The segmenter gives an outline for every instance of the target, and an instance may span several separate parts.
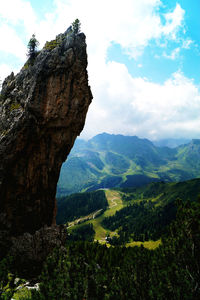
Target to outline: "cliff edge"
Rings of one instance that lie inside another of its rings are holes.
[[[87,59],[85,37],[84,33],[74,34],[65,33],[58,35],[54,41],[47,42],[45,46],[37,55],[33,62],[28,61],[17,75],[12,74],[4,80],[0,97],[0,249],[3,244],[4,236],[17,237],[26,233],[32,234],[46,226],[50,227],[55,224],[56,208],[56,188],[61,166],[66,159],[77,137],[83,129],[87,111],[92,99],[91,91],[88,84]]]

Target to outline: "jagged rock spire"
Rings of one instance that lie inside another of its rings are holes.
[[[44,226],[50,226],[55,223],[56,207],[55,197],[57,183],[62,163],[67,158],[76,138],[83,129],[87,111],[92,99],[92,95],[88,82],[85,34],[64,33],[57,36],[56,40],[46,43],[45,47],[38,53],[34,61],[28,61],[17,76],[12,73],[3,83],[0,99],[0,247],[4,235],[17,236],[26,232],[33,233]]]

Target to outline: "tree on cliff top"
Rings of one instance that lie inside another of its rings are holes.
[[[73,33],[77,34],[80,33],[80,28],[81,24],[79,20],[80,19],[76,19],[72,24],[72,29]]]
[[[35,35],[34,33],[29,41],[27,48],[28,48],[28,54],[27,54],[30,59],[34,59],[36,55],[37,51],[37,46],[38,48],[39,43],[36,38]]]

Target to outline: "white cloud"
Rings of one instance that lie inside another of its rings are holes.
[[[178,47],[179,48],[175,48],[171,53],[172,54],[166,54],[166,52],[163,53],[163,56],[168,59],[175,60],[177,57],[178,59],[179,54],[181,49]]]
[[[0,28],[0,35],[3,42],[0,45],[0,51],[2,51],[6,53],[7,54],[13,54],[17,57],[23,61],[25,60],[26,56],[26,47],[22,41],[16,33],[14,29],[6,24],[3,24]]]
[[[175,8],[174,11],[169,13],[165,14],[166,24],[163,28],[163,33],[166,35],[171,36],[171,38],[175,40],[176,38],[176,34],[183,22],[184,18],[185,11],[181,8],[180,4],[177,3]]]
[[[30,37],[37,25],[36,16],[31,6],[30,2],[22,0],[7,0],[5,1],[1,1],[0,18],[0,35],[1,37],[0,50],[7,54],[11,54],[18,58],[23,63],[26,58],[26,46],[25,41]]]
[[[63,32],[76,18],[80,19],[83,31],[87,37],[89,70],[89,79],[94,98],[87,117],[87,123],[83,135],[88,137],[103,131],[115,133],[134,134],[151,138],[167,136],[173,136],[178,132],[192,135],[198,122],[199,107],[199,92],[192,81],[184,77],[180,72],[176,73],[162,85],[151,82],[144,78],[134,78],[129,74],[125,65],[110,61],[106,63],[107,50],[113,42],[120,45],[131,58],[136,58],[142,54],[145,47],[154,39],[161,45],[161,41],[165,40],[165,47],[168,40],[179,40],[179,31],[184,28],[184,11],[179,4],[171,11],[161,17],[159,9],[162,5],[162,0],[108,0],[54,0],[54,10],[45,14],[43,20],[37,20],[36,15],[29,1],[21,0],[8,0],[1,5],[0,16],[4,20],[0,24],[1,45],[0,50],[11,53],[23,60],[26,52],[24,41],[15,26],[22,26],[27,40],[34,32],[42,45],[48,40],[53,39],[58,33]],[[170,54],[164,54],[170,59],[175,59],[178,55],[181,47],[188,49],[193,41],[181,39],[179,46]],[[16,46],[13,47],[13,40]]]
[[[1,64],[0,67],[0,77],[1,83],[0,81],[1,85],[3,83],[3,79],[9,75],[13,70],[11,66],[10,68],[10,66],[5,64]]]
[[[168,39],[174,39],[178,30],[182,24],[184,14],[184,10],[177,4],[173,12],[163,15],[166,20],[165,24],[162,24],[160,14],[158,9],[163,3],[159,0],[126,0],[123,2],[120,0],[94,0],[54,0],[55,7],[54,14],[51,15],[52,22],[48,22],[52,36],[56,32],[63,31],[64,26],[68,26],[75,18],[79,18],[82,24],[82,28],[87,37],[88,49],[90,56],[97,58],[98,57],[105,59],[107,50],[113,41],[114,42],[120,44],[130,56],[136,58],[143,53],[143,50],[151,39],[158,39],[164,35]],[[45,20],[42,26],[39,27],[41,32],[45,26]]]
[[[181,26],[184,14],[184,10],[177,3],[175,10],[163,16],[166,18],[166,24],[162,24],[158,9],[162,3],[160,0],[126,0],[123,2],[120,0],[84,0],[54,0],[54,11],[50,13],[46,13],[42,21],[37,20],[36,14],[31,5],[30,1],[20,0],[8,0],[1,3],[0,16],[2,20],[0,23],[0,29],[4,25],[8,26],[9,30],[15,31],[15,41],[19,33],[11,26],[18,25],[23,26],[26,37],[26,41],[30,37],[32,33],[36,34],[42,46],[46,40],[54,38],[57,33],[65,30],[77,16],[81,21],[83,31],[87,34],[88,51],[92,63],[99,59],[105,60],[108,47],[113,42],[120,44],[130,56],[135,58],[142,54],[144,48],[151,39],[159,39],[163,34],[170,38],[174,38],[179,27]],[[5,36],[3,40],[5,50],[8,40]],[[19,48],[22,48],[19,41],[14,48],[17,48],[19,42]],[[8,52],[11,52],[11,47],[7,46]],[[13,48],[12,53],[16,55]]]
[[[185,49],[190,49],[190,48],[193,43],[193,41],[189,39],[187,39],[183,41],[182,48]]]
[[[36,16],[32,7],[29,1],[19,0],[7,0],[5,1],[1,1],[1,5],[0,14],[1,20],[0,24],[3,22],[7,24],[14,25],[18,25],[23,22],[25,34],[26,33],[30,33],[30,28],[34,27],[34,24],[36,24]]]
[[[167,137],[199,137],[200,92],[192,80],[188,79],[180,72],[175,72],[172,76],[162,84],[153,83],[143,78],[132,78],[125,66],[115,62],[110,62],[105,68],[105,76],[104,81],[101,86],[94,86],[94,91],[97,96],[89,111],[85,129],[82,136],[84,138],[90,137],[99,132],[107,131],[111,133],[119,133],[133,135],[135,134],[142,137],[146,137],[153,139]]]

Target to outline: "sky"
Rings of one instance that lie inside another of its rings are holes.
[[[16,75],[24,64],[27,58],[27,43],[34,32],[39,41],[41,49],[47,40],[54,39],[56,35],[66,30],[77,17],[81,23],[81,29],[86,36],[88,59],[88,70],[89,82],[93,95],[93,100],[87,115],[85,127],[81,135],[83,139],[88,139],[99,133],[105,132],[113,134],[135,135],[153,140],[168,138],[200,138],[200,0],[194,0],[83,0],[0,0],[0,79],[2,80],[13,71]]]

